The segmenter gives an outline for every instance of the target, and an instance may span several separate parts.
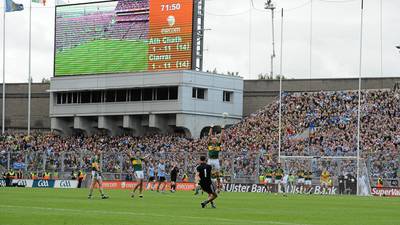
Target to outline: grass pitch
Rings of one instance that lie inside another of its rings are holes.
[[[146,192],[143,199],[136,198],[132,199],[128,191],[106,191],[111,199],[101,200],[97,191],[91,200],[87,199],[88,189],[44,189],[22,188],[0,188],[0,225],[55,225],[59,224],[78,225],[129,225],[135,224],[142,225],[146,224],[155,225],[218,225],[222,224],[239,225],[265,224],[288,225],[400,225],[400,199],[396,198],[335,196],[315,196],[291,195],[287,197],[271,194],[249,193],[222,193],[217,202],[217,209],[208,208],[204,209],[200,208],[200,203],[207,195],[193,196],[192,192],[166,193]]]
[[[56,53],[55,62],[55,76],[70,75],[96,74],[109,73],[137,72],[147,70],[148,68],[148,44],[144,41],[136,40],[108,40],[105,39],[101,40],[95,40],[64,51]]]

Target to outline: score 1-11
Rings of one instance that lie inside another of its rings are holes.
[[[165,51],[168,52],[172,50],[170,49],[172,49],[170,45],[165,45],[167,46],[163,46],[159,48],[153,47],[152,48],[153,52],[161,51]]]
[[[171,67],[171,63],[167,62],[169,63],[164,63],[160,65],[157,66],[155,63],[151,63],[153,64],[151,65],[153,70],[158,69],[170,69]]]
[[[176,11],[181,9],[181,4],[179,3],[173,3],[171,4],[161,4],[161,11]]]

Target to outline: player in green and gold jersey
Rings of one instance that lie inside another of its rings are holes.
[[[272,166],[268,166],[265,170],[265,183],[266,185],[270,185],[273,184],[273,174],[274,172],[272,168],[270,167]]]
[[[136,191],[139,187],[139,197],[142,198],[143,198],[143,184],[144,176],[143,167],[143,163],[147,157],[141,157],[141,153],[140,151],[136,151],[135,155],[133,154],[130,155],[130,160],[132,164],[133,169],[135,173],[135,177],[136,177],[138,183],[134,188],[132,192],[131,197],[133,198]]]
[[[221,185],[220,174],[220,166],[219,155],[222,149],[222,145],[224,132],[224,127],[221,128],[221,133],[219,139],[215,136],[213,136],[213,126],[211,126],[210,129],[208,139],[208,159],[207,164],[211,165],[213,170],[212,172],[215,177],[216,177],[217,185],[217,190],[219,190],[223,187]]]
[[[105,195],[102,186],[102,180],[100,163],[100,159],[99,155],[96,154],[91,160],[92,173],[91,171],[91,173],[92,177],[89,194],[88,198],[91,199],[92,197],[93,189],[94,189],[96,184],[98,184],[98,187],[101,194],[102,199],[106,199],[109,197]]]

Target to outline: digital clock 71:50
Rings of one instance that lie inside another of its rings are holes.
[[[161,4],[161,11],[176,11],[181,9],[181,4],[179,3],[173,3],[171,4]]]

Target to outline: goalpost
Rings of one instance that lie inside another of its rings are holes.
[[[342,175],[345,176],[349,174],[354,175],[357,179],[357,195],[364,196],[370,195],[370,185],[368,169],[364,160],[359,158],[356,156],[287,156],[281,155],[279,160],[283,169],[288,173],[296,174],[298,170],[303,169],[301,170],[311,171],[315,176],[315,174],[319,175],[322,171],[326,169],[330,172],[332,176],[337,178]]]
[[[278,162],[282,163],[282,159],[285,163],[291,161],[305,161],[311,164],[313,161],[318,160],[324,162],[344,162],[349,161],[356,165],[354,165],[357,182],[357,195],[369,195],[371,190],[370,191],[369,173],[365,161],[361,158],[360,154],[362,150],[360,141],[361,135],[361,96],[362,82],[363,44],[363,35],[364,13],[364,0],[361,0],[360,15],[360,30],[359,51],[358,74],[358,98],[357,121],[357,149],[356,156],[286,156],[282,155],[282,143],[283,139],[282,134],[282,99],[283,89],[282,85],[283,65],[283,45],[284,37],[284,9],[281,10],[281,33],[279,75],[279,102],[278,141]],[[310,78],[311,80],[312,56],[311,52],[312,48],[312,14],[311,12],[310,49]]]

